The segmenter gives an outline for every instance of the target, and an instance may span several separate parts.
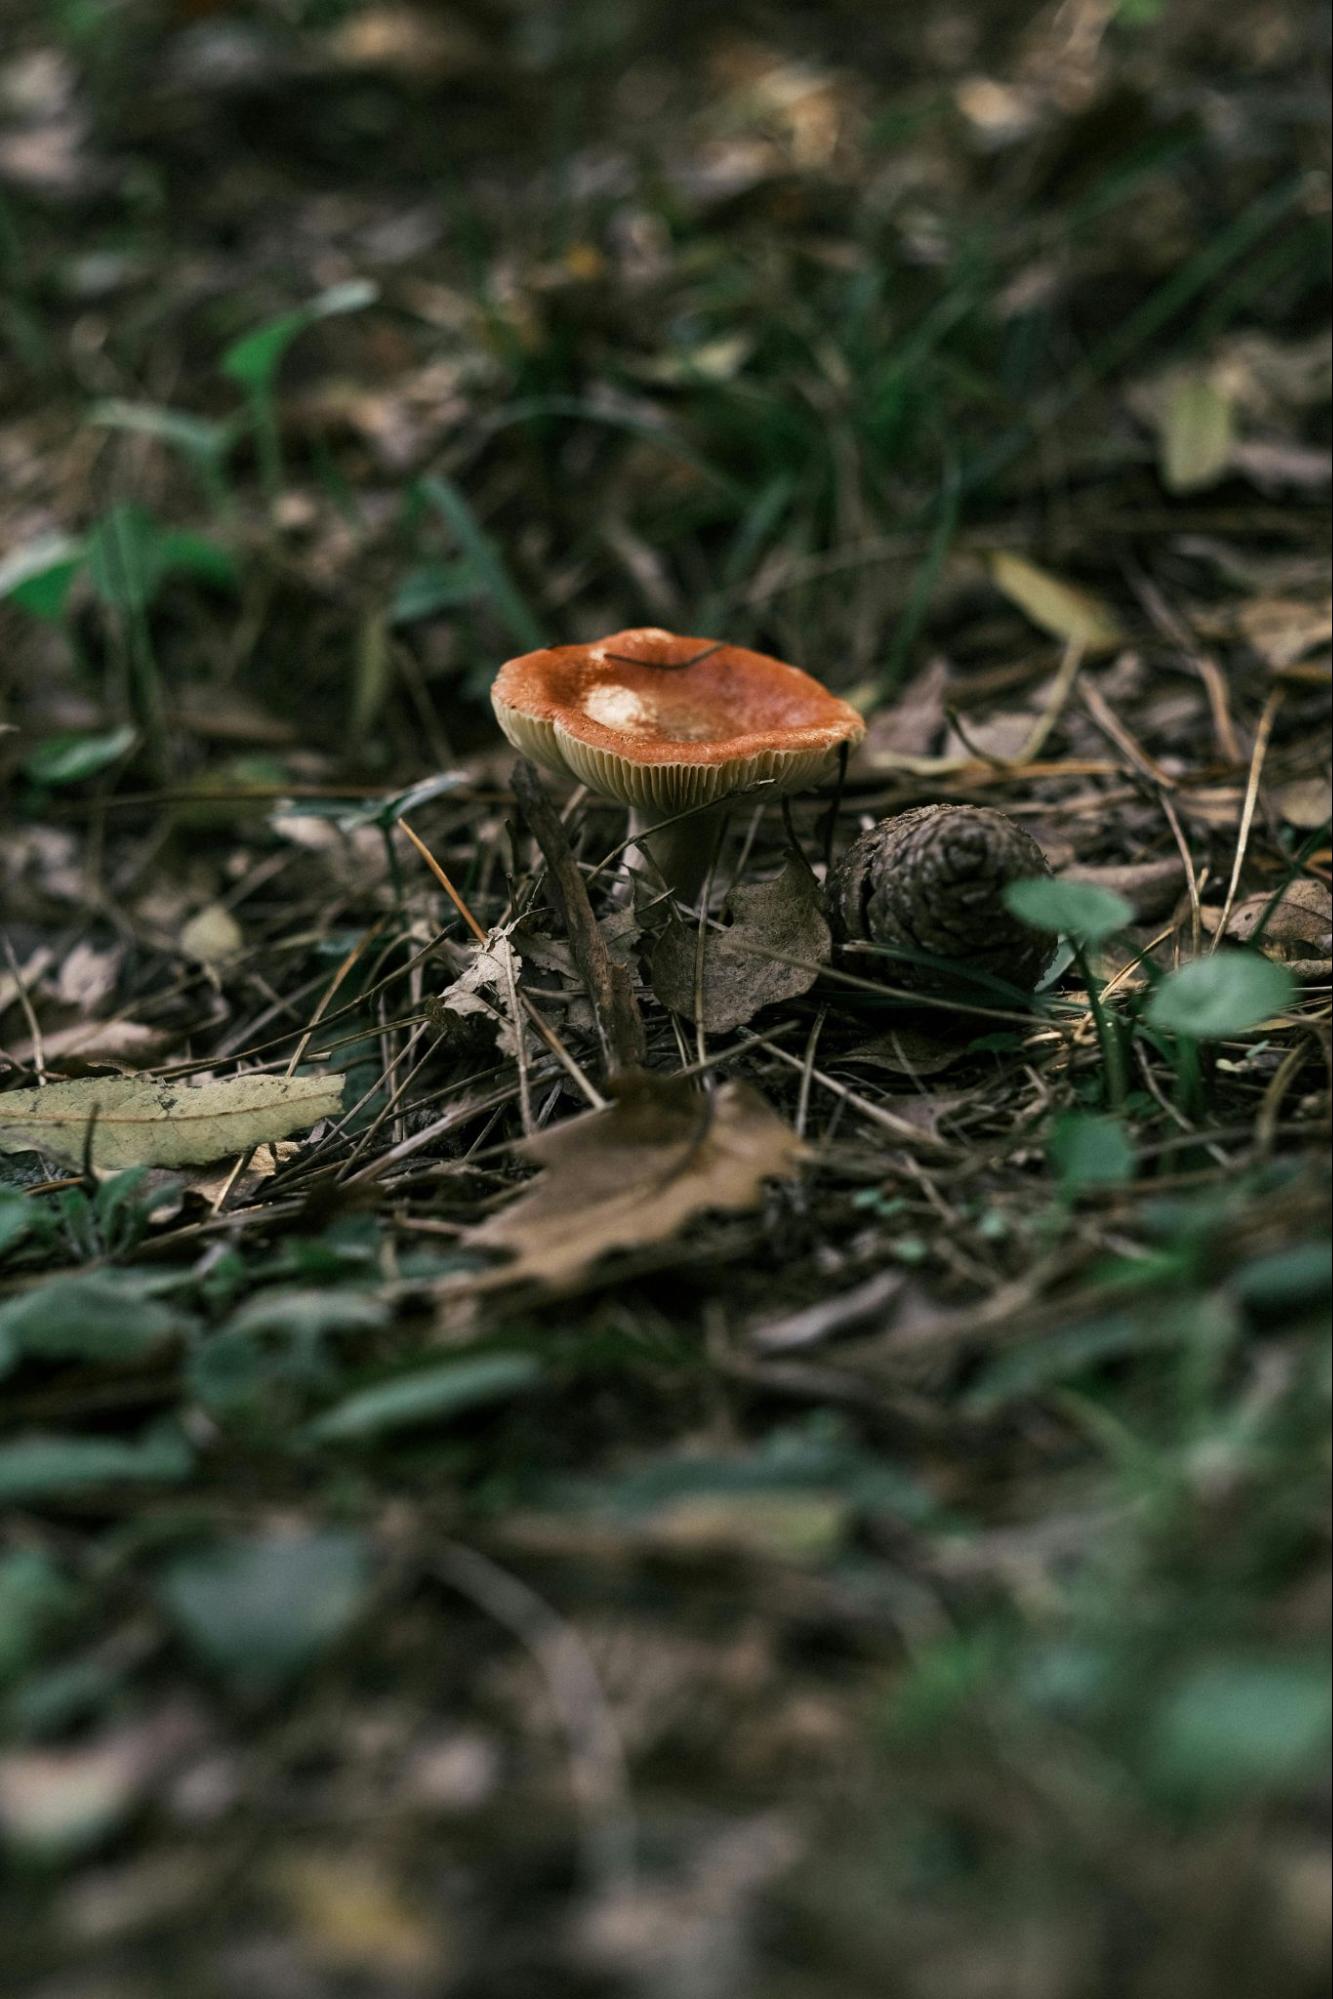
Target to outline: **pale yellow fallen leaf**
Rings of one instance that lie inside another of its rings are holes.
[[[1174,495],[1204,490],[1218,482],[1231,467],[1236,445],[1236,408],[1238,389],[1234,371],[1220,366],[1194,363],[1173,367],[1129,389],[1127,399],[1134,412],[1156,437],[1159,470],[1164,487]]]
[[[209,967],[224,965],[239,955],[244,947],[243,933],[235,918],[219,904],[210,904],[186,922],[180,933],[180,947],[184,954]]]
[[[332,1971],[366,1974],[376,1979],[413,1980],[446,1971],[447,1937],[434,1919],[410,1902],[389,1875],[367,1856],[356,1854],[323,1854],[307,1851],[283,1856],[270,1871],[270,1885],[293,1919],[306,1954],[316,1963]]]
[[[201,1163],[285,1137],[341,1110],[344,1078],[340,1075],[287,1078],[252,1074],[196,1086],[137,1078],[91,1078],[0,1094],[0,1152],[36,1149],[74,1167],[82,1164],[92,1121],[91,1158],[96,1167],[167,1166]]]
[[[1038,626],[1054,636],[1077,645],[1090,654],[1112,650],[1124,642],[1124,632],[1110,607],[1096,595],[1067,583],[1019,555],[1000,550],[989,558],[991,577],[1001,592]]]
[[[1164,384],[1157,427],[1161,476],[1169,493],[1184,494],[1205,489],[1221,480],[1230,463],[1234,444],[1234,412],[1232,402],[1214,377],[1204,370],[1186,368],[1172,374]]]

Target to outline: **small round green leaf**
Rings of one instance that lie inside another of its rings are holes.
[[[1296,989],[1291,975],[1284,967],[1253,951],[1225,949],[1185,964],[1162,981],[1147,1003],[1146,1018],[1151,1026],[1198,1040],[1217,1039],[1248,1031],[1289,1005]]]
[[[1122,1121],[1113,1116],[1071,1112],[1057,1120],[1050,1141],[1050,1158],[1065,1191],[1075,1194],[1089,1187],[1120,1185],[1132,1179],[1137,1157]]]
[[[1131,905],[1115,892],[1091,884],[1038,877],[1011,882],[1002,893],[1007,908],[1034,929],[1053,934],[1064,934],[1083,943],[1094,944],[1125,928],[1134,919]]]

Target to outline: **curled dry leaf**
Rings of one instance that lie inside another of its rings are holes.
[[[1243,943],[1251,942],[1261,922],[1264,927],[1258,943],[1267,956],[1292,967],[1298,976],[1317,977],[1324,972],[1333,953],[1333,898],[1327,885],[1317,879],[1301,877],[1291,882],[1275,903],[1272,892],[1261,892],[1242,899],[1233,909],[1225,931],[1228,938]],[[1202,911],[1205,928],[1215,932],[1221,912],[1210,908]]]
[[[462,973],[449,985],[439,999],[439,1009],[460,1019],[480,1016],[495,1032],[496,1044],[502,1053],[515,1053],[515,1024],[512,1018],[511,992],[516,992],[522,962],[508,937],[497,930],[489,935],[485,943],[475,946]]]
[[[266,1075],[245,1075],[195,1086],[136,1078],[91,1078],[0,1095],[0,1153],[35,1149],[73,1167],[82,1164],[92,1122],[91,1158],[95,1167],[175,1166],[205,1162],[285,1137],[341,1110],[344,1082],[342,1075],[283,1078]]]
[[[598,1257],[612,1250],[634,1248],[670,1239],[690,1218],[708,1209],[736,1211],[757,1206],[765,1179],[790,1177],[806,1152],[799,1139],[748,1083],[728,1082],[710,1096],[680,1078],[660,1078],[640,1072],[624,1080],[611,1107],[577,1118],[522,1143],[521,1154],[545,1170],[533,1186],[467,1236],[471,1246],[509,1251],[513,1260],[495,1275],[502,1281],[534,1280],[557,1290],[573,1289]]]
[[[701,968],[699,933],[673,918],[659,940],[652,957],[651,977],[654,992],[665,1005],[716,1033],[747,1023],[762,1008],[807,993],[831,954],[830,930],[821,911],[819,887],[805,863],[792,858],[777,879],[751,887],[736,887],[726,906],[732,920],[728,930],[704,932]]]

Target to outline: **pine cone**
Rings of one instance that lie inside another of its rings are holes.
[[[978,970],[1030,991],[1035,987],[1052,952],[1050,942],[1027,927],[1005,907],[1001,894],[1008,881],[1052,872],[1040,847],[1022,828],[997,810],[967,806],[930,805],[883,820],[857,840],[830,875],[825,893],[829,922],[840,942],[865,940],[895,949],[926,952],[956,962],[960,970]],[[939,992],[953,985],[946,973],[905,959],[884,962],[889,981],[924,992]]]

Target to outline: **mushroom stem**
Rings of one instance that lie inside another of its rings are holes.
[[[626,850],[625,861],[630,868],[645,860],[678,899],[694,904],[706,880],[727,814],[725,801],[682,817],[666,814],[659,817],[645,808],[632,809],[629,828],[636,844]]]

